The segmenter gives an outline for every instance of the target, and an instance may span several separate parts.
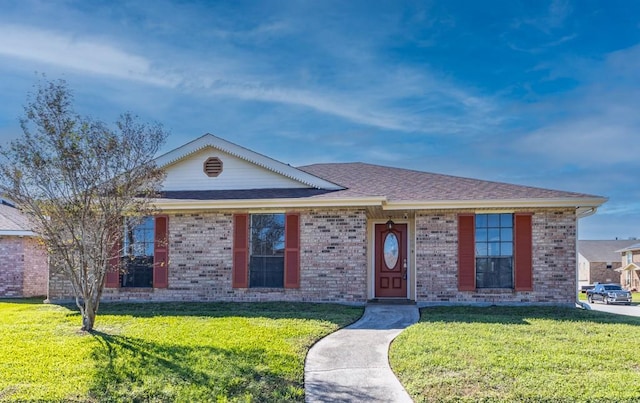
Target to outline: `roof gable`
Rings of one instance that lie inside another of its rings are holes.
[[[191,161],[191,166],[186,167],[186,170],[197,168],[193,174],[201,177],[190,185],[184,182],[184,178],[168,178],[176,171],[185,170],[185,164],[189,164],[189,158],[205,155],[224,155],[237,169],[244,170],[243,177],[254,175],[258,178],[254,182],[248,181],[247,187],[240,187],[235,189],[263,188],[311,188],[327,190],[340,190],[344,188],[331,182],[245,148],[210,134],[205,134],[199,138],[173,150],[155,159],[156,164],[167,171],[168,179],[164,185],[169,185],[165,190],[197,190],[230,189],[229,185],[218,186],[215,182],[223,182],[211,179],[207,181],[203,176],[202,165],[205,160]],[[187,188],[180,188],[180,182]],[[208,186],[201,187],[206,183],[213,184]],[[178,177],[186,173],[181,172]]]

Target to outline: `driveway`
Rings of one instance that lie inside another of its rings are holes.
[[[415,305],[367,305],[363,317],[357,322],[322,339],[311,348],[306,358],[305,371],[305,402],[412,402],[412,400],[389,367],[388,351],[391,341],[407,327],[419,320],[419,311]]]
[[[590,304],[585,302],[584,305],[589,307],[590,310],[605,312],[630,316],[635,316],[640,317],[640,305],[629,305],[631,306],[614,304],[609,305],[598,303],[592,303]]]

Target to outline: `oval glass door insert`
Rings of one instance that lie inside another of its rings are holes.
[[[395,234],[390,232],[387,235],[384,242],[383,252],[384,258],[385,263],[388,269],[393,270],[398,262],[399,254],[399,245],[398,240]]]

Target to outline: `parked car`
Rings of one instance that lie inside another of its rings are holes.
[[[592,303],[596,301],[601,301],[606,304],[615,303],[623,303],[630,305],[632,300],[632,296],[631,292],[623,289],[620,284],[597,284],[591,289],[587,290],[587,298],[589,303]]]

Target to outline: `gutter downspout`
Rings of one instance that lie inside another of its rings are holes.
[[[580,211],[581,207],[578,206],[576,209],[576,234],[575,255],[576,259],[575,276],[575,281],[576,287],[579,283],[579,273],[578,242],[578,235],[579,219],[593,215],[597,210],[598,208],[592,207],[587,210],[582,212]],[[584,302],[579,300],[579,293],[580,291],[576,288],[575,293],[576,305],[583,309],[587,310],[591,310],[591,308],[588,304]]]

